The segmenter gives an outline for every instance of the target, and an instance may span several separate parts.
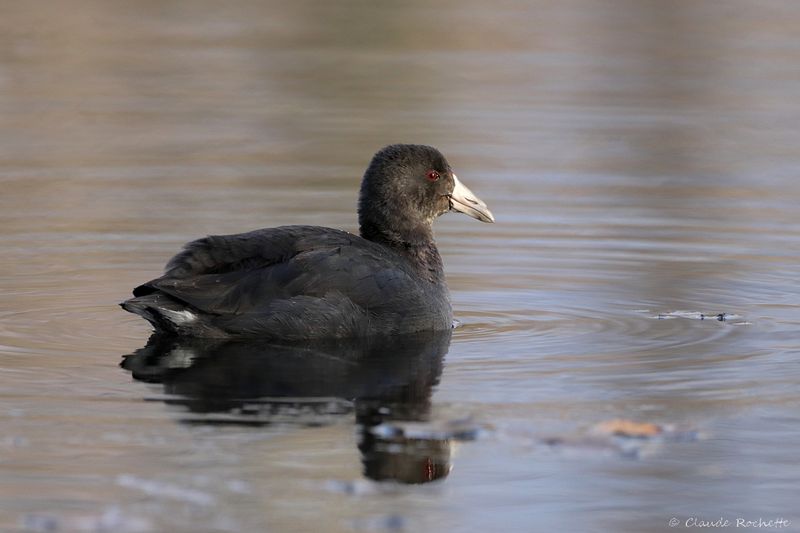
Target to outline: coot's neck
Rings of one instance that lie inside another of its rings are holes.
[[[431,225],[427,223],[411,228],[387,229],[387,225],[377,224],[361,216],[360,221],[360,234],[363,238],[380,244],[389,248],[407,259],[412,266],[419,272],[421,276],[430,281],[436,283],[444,281],[444,272],[442,260],[434,241]]]

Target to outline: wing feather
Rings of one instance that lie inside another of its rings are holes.
[[[340,312],[348,306],[355,306],[366,312],[398,306],[398,301],[415,300],[408,289],[419,290],[410,273],[394,253],[376,244],[346,232],[310,226],[286,226],[236,235],[211,236],[191,242],[167,264],[165,275],[137,287],[133,292],[136,297],[159,291],[200,311],[215,315],[250,315],[256,328],[265,315],[292,314],[290,309],[278,302],[294,302],[290,307],[324,309]],[[312,305],[309,298],[321,300]]]

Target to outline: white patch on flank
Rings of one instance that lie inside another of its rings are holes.
[[[195,321],[197,319],[197,315],[188,310],[176,311],[164,309],[160,309],[161,313],[169,320],[174,324],[179,325]]]

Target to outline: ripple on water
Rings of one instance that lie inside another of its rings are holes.
[[[98,268],[88,267],[84,270],[67,272],[56,277],[35,272],[27,275],[20,274],[14,284],[25,289],[11,290],[5,296],[9,306],[0,311],[0,345],[5,345],[5,353],[33,353],[47,355],[106,352],[115,353],[124,351],[125,347],[139,342],[148,335],[149,327],[145,324],[130,326],[134,321],[118,307],[118,302],[127,297],[127,292],[117,291],[119,282],[115,283],[111,280],[132,277],[127,271],[122,277],[112,268]]]
[[[734,332],[734,326],[746,324],[738,314],[726,314],[726,320],[700,320],[701,316],[717,317],[712,313],[691,312],[665,314],[671,318],[695,318],[695,320],[652,320],[656,313],[616,307],[602,310],[574,305],[555,305],[551,302],[543,304],[541,308],[534,308],[537,298],[530,296],[528,307],[519,307],[519,293],[513,294],[471,292],[459,294],[460,310],[457,317],[462,326],[455,332],[459,343],[485,349],[494,339],[508,357],[516,357],[520,354],[574,352],[578,349],[592,353],[618,352],[622,349],[642,349],[686,347],[705,342],[712,342]]]

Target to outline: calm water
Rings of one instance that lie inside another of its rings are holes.
[[[237,2],[77,2],[68,10],[41,3],[5,2],[0,19],[0,530],[93,532],[186,531],[670,531],[669,518],[711,520],[789,519],[787,530],[800,531],[798,446],[800,442],[800,54],[800,4],[793,2],[699,1],[413,2],[395,6],[357,2]],[[149,325],[115,306],[135,284],[153,278],[182,243],[199,236],[302,222],[356,230],[354,208],[360,175],[375,149],[392,142],[432,143],[447,155],[459,175],[493,209],[496,225],[448,214],[435,226],[460,326],[450,338],[414,339],[387,346],[270,347],[148,344]],[[619,418],[663,425],[668,432],[643,440],[598,434],[595,424]],[[373,355],[353,365],[351,352]]]

